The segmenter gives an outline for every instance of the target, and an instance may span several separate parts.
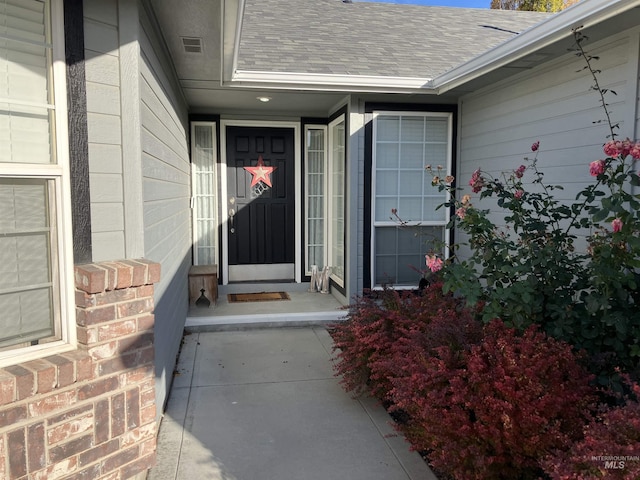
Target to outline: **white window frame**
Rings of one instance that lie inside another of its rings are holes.
[[[451,175],[453,164],[453,112],[405,111],[373,111],[372,159],[371,174],[371,203],[370,266],[370,284],[372,289],[378,290],[382,289],[383,285],[376,283],[376,227],[398,227],[398,223],[390,219],[386,221],[376,221],[376,166],[378,117],[383,116],[397,116],[401,117],[414,116],[425,118],[447,118],[447,161],[442,165],[445,169],[444,175]],[[444,240],[445,247],[442,253],[444,258],[448,258],[449,250],[446,246],[450,245],[450,230],[446,226],[450,220],[450,209],[443,207],[445,216],[444,220],[430,221],[403,219],[407,227],[428,226],[440,227],[444,229]],[[394,285],[395,290],[414,289],[419,285]],[[450,196],[447,192],[442,202],[449,201]],[[431,165],[435,172],[437,165]]]
[[[211,128],[212,132],[213,163],[211,168],[213,180],[212,190],[213,194],[212,196],[214,216],[213,221],[215,226],[213,235],[215,247],[213,264],[219,265],[219,240],[218,228],[219,224],[218,183],[218,168],[216,122],[209,122],[199,121],[191,123],[191,151],[193,156],[196,147],[195,143],[196,139],[195,132],[196,127],[204,127]],[[193,265],[200,265],[198,252],[201,247],[201,244],[198,238],[198,220],[203,218],[198,216],[197,204],[196,200],[198,196],[205,196],[198,191],[198,173],[196,170],[196,164],[192,161],[191,168],[192,190],[191,209],[192,207],[192,228],[194,255]]]
[[[344,192],[343,207],[343,235],[346,236],[346,201],[347,197],[346,184],[346,114],[341,114],[328,124],[327,177],[328,184],[327,191],[327,204],[326,213],[327,221],[326,256],[331,268],[331,273],[330,277],[339,287],[344,288],[344,279],[337,276],[334,272],[335,265],[331,265],[334,252],[337,246],[333,244],[332,240],[333,236],[332,206],[333,196],[333,184],[332,180],[333,174],[333,147],[334,141],[333,127],[343,122],[345,126],[344,164],[343,169],[345,180],[343,187]],[[343,277],[346,277],[346,239],[344,236],[342,240],[343,264]]]
[[[304,127],[305,140],[307,139],[309,130],[323,130],[324,173],[323,184],[323,213],[324,217],[323,230],[323,240],[322,265],[317,265],[319,269],[325,266],[327,262],[328,214],[327,216],[328,198],[327,192],[328,184],[328,129],[327,125],[319,124],[309,124]],[[304,200],[305,216],[305,275],[311,275],[311,267],[309,257],[309,248],[310,244],[309,237],[309,145],[305,142],[304,162],[305,170],[305,196]]]
[[[71,196],[67,112],[67,99],[63,0],[49,0],[51,29],[52,57],[53,104],[39,105],[54,112],[54,125],[49,126],[52,133],[52,151],[55,161],[47,164],[2,163],[0,158],[0,178],[24,178],[45,179],[53,182],[54,191],[50,193],[50,209],[54,211],[50,238],[57,241],[52,246],[51,255],[55,258],[52,267],[54,321],[60,330],[60,340],[33,346],[10,348],[0,352],[0,367],[19,363],[75,349],[77,340],[77,334],[75,318],[75,300],[71,214]],[[9,99],[0,99],[10,103]]]

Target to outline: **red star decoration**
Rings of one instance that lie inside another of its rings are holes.
[[[257,165],[253,167],[242,167],[246,170],[252,174],[252,178],[251,187],[255,186],[258,182],[262,181],[271,188],[272,186],[271,180],[269,176],[277,167],[264,165],[263,157],[260,155],[257,162]]]

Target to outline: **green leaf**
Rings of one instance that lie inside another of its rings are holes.
[[[631,248],[636,249],[640,249],[640,237],[634,236],[630,236],[627,238],[627,242]]]
[[[597,223],[602,221],[606,219],[609,213],[609,209],[603,208],[604,209],[597,210],[592,216],[592,221]]]

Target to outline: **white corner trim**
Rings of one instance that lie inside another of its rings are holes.
[[[362,75],[328,74],[287,72],[249,71],[235,70],[232,81],[228,86],[241,86],[245,87],[249,84],[256,85],[264,88],[266,86],[273,88],[290,88],[294,85],[311,90],[321,89],[325,90],[329,87],[350,90],[362,91],[363,87],[376,91],[395,91],[400,92],[407,91],[424,93],[433,90],[433,82],[432,78],[371,76]]]
[[[443,93],[525,56],[571,35],[571,30],[579,27],[586,28],[620,14],[640,5],[640,0],[585,0],[533,26],[522,33],[502,43],[490,50],[452,69],[437,77],[432,81],[439,95]]]
[[[235,72],[237,68],[239,51],[240,45],[241,35],[243,27],[245,6],[245,0],[238,0],[237,20],[234,45],[233,53],[232,68],[231,72]]]
[[[124,204],[124,222],[125,252],[126,258],[140,258],[145,256],[144,237],[143,186],[142,163],[141,127],[141,99],[139,74],[140,68],[139,63],[141,55],[139,39],[140,21],[136,6],[123,0],[118,0],[118,17],[120,76],[121,145],[123,158],[122,165],[123,194]]]

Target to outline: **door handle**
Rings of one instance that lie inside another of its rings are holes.
[[[229,209],[228,213],[230,226],[230,233],[235,233],[234,222],[234,218],[236,213],[234,209]]]

